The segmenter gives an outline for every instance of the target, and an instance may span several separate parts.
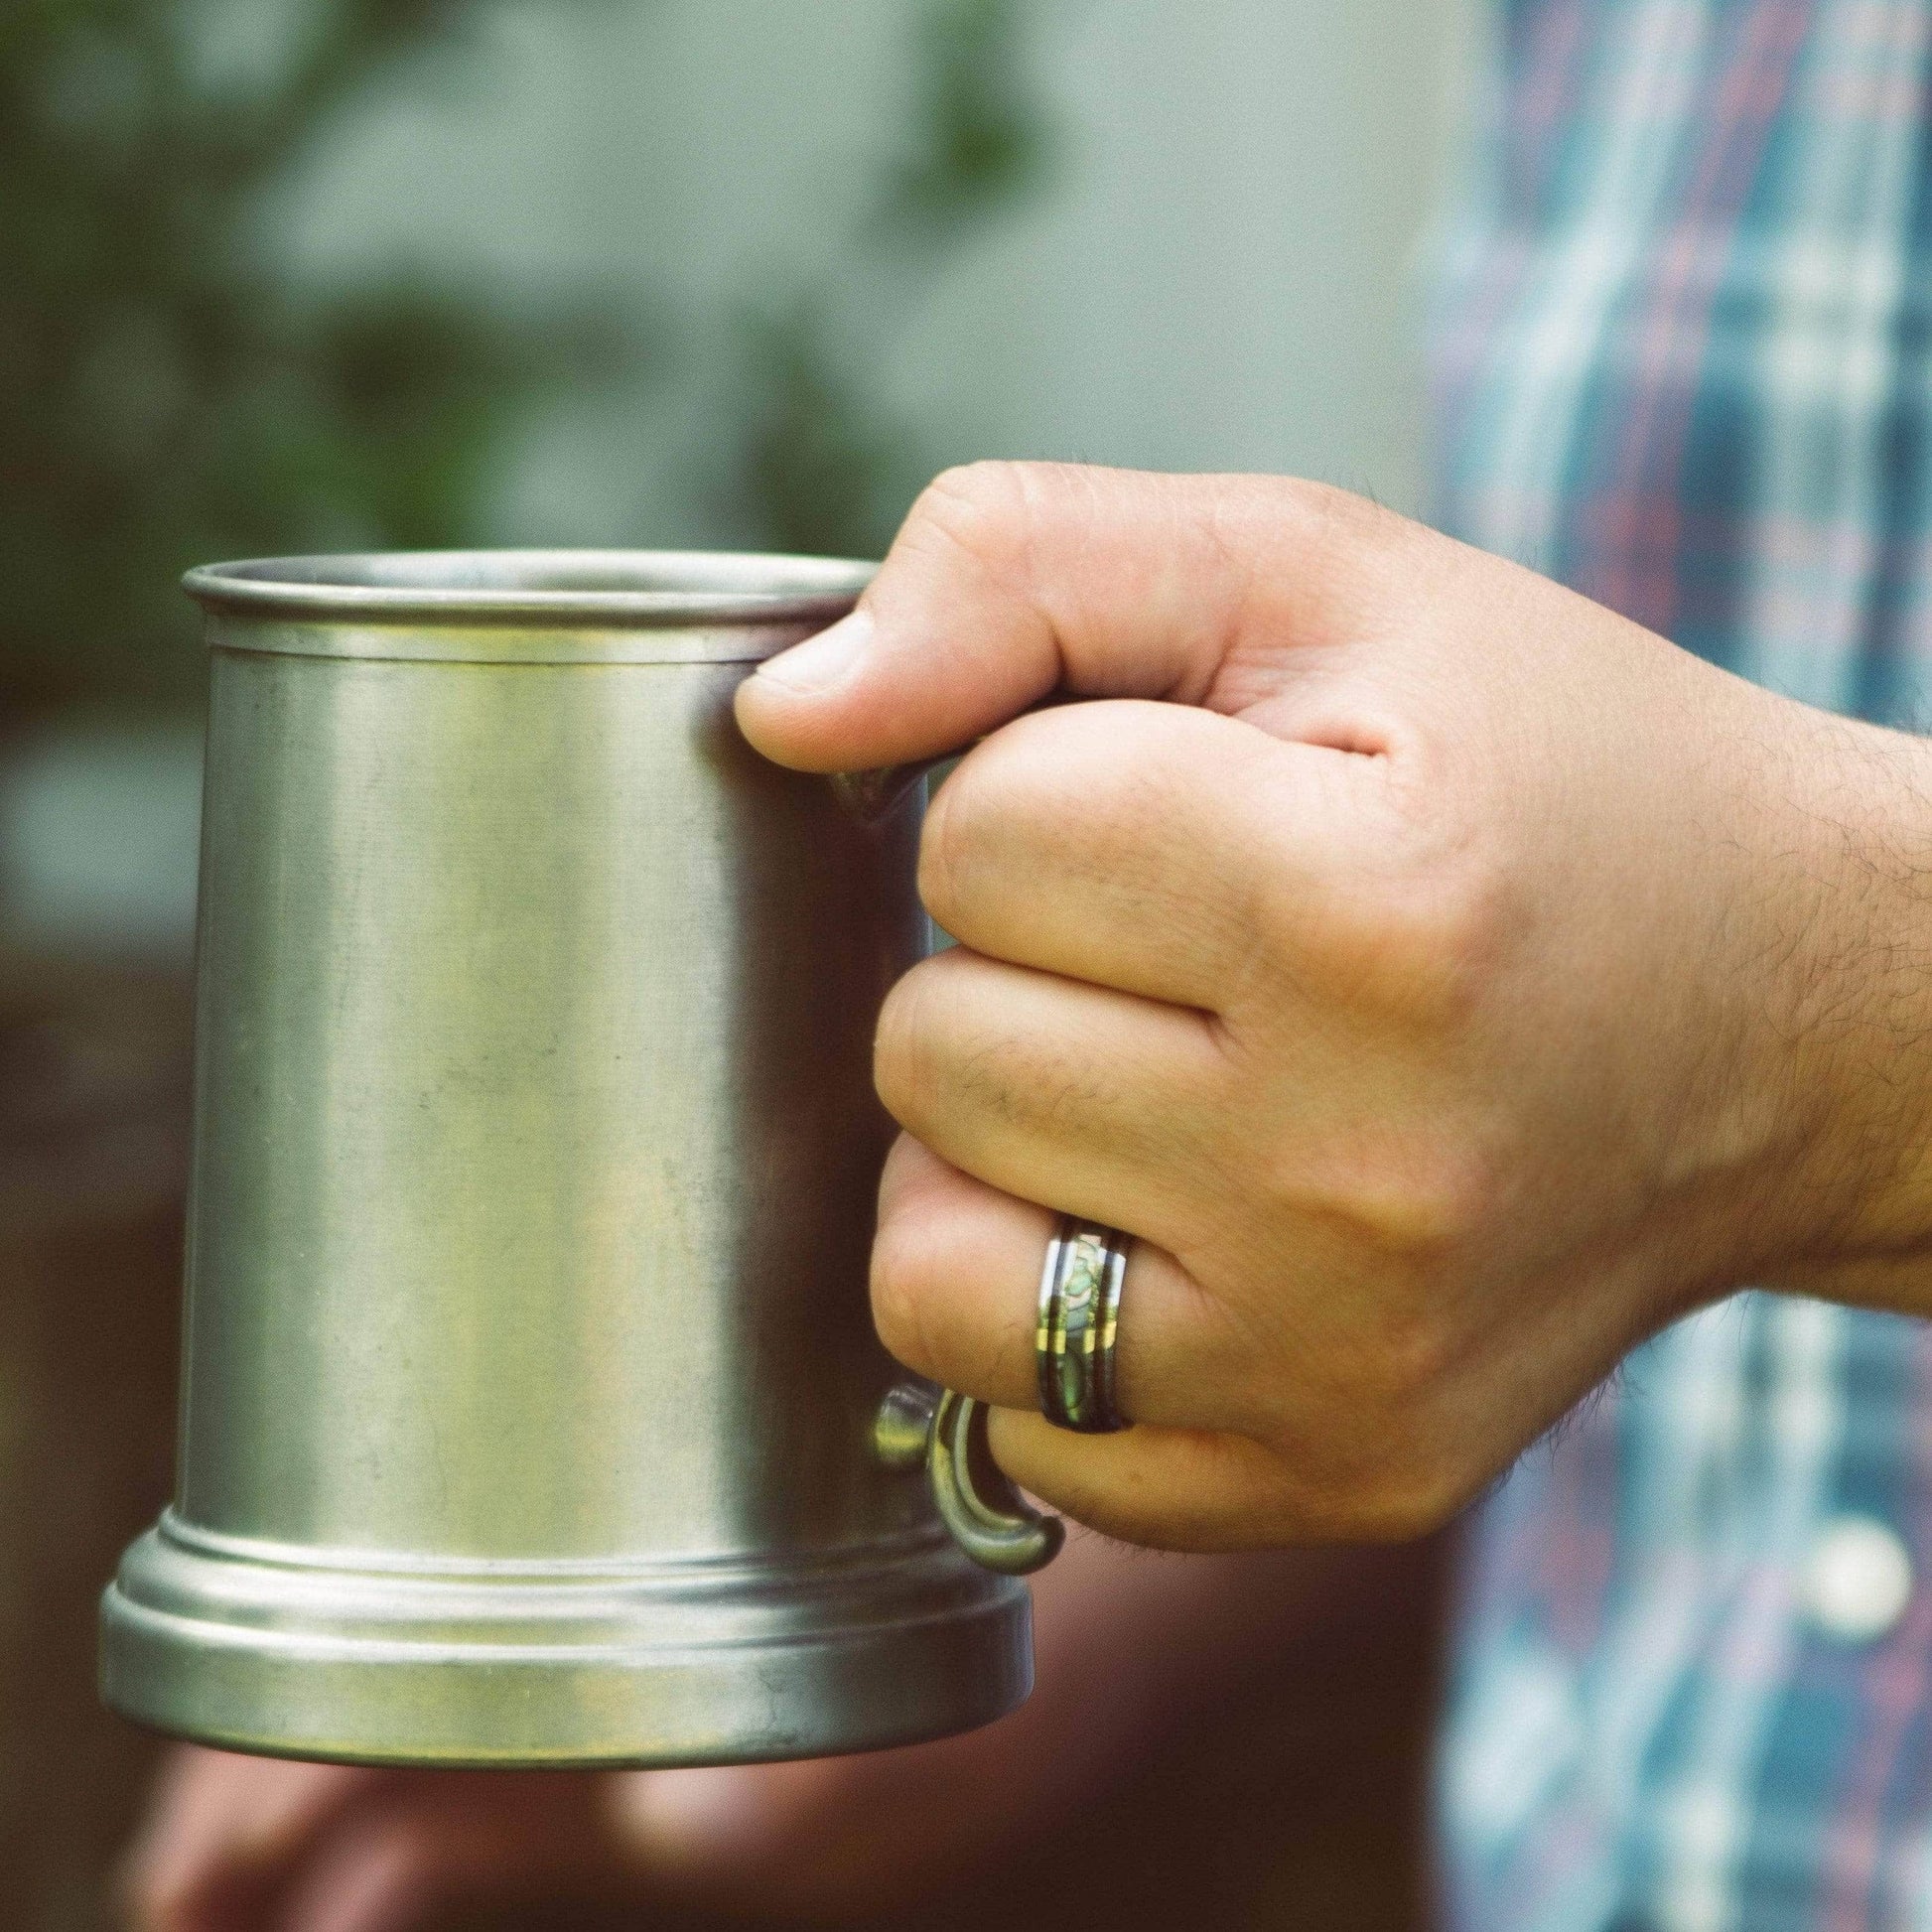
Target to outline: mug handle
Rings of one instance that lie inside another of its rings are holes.
[[[860,824],[870,826],[881,823],[931,772],[961,758],[974,747],[968,744],[925,759],[891,766],[829,774],[829,782],[841,807]],[[1072,693],[1055,692],[1019,715],[1025,716],[1082,701]]]
[[[983,1568],[1021,1577],[1043,1568],[1061,1550],[1066,1532],[1060,1519],[1035,1510],[993,1461],[987,1443],[987,1415],[984,1404],[953,1391],[904,1384],[889,1393],[874,1426],[875,1449],[887,1467],[904,1470],[925,1466],[936,1510],[959,1547]],[[862,825],[879,825],[934,769],[958,753],[913,763],[831,776],[830,784],[842,808]]]
[[[881,823],[929,773],[960,754],[952,754],[911,763],[853,772],[830,773],[829,782],[841,808],[859,824],[869,827]]]
[[[874,1448],[881,1462],[897,1471],[925,1467],[936,1510],[961,1550],[984,1568],[1010,1576],[1025,1576],[1045,1567],[1064,1545],[1065,1529],[1060,1519],[1035,1510],[994,1463],[987,1446],[985,1405],[952,1391],[905,1383],[889,1392],[874,1424]]]

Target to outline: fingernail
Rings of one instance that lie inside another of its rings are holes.
[[[826,690],[846,677],[872,642],[874,626],[870,613],[858,609],[823,631],[761,663],[757,674],[794,692],[813,694]]]

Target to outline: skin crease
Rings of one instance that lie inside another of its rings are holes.
[[[883,1176],[873,1307],[885,1341],[909,1366],[994,1404],[993,1448],[1012,1476],[1080,1522],[1149,1546],[1219,1551],[1411,1537],[1441,1525],[1657,1327],[1744,1282],[1925,1313],[1932,1226],[1932,772],[1924,745],[1763,693],[1561,588],[1341,492],[1281,479],[1161,477],[1060,466],[986,465],[941,477],[914,509],[859,614],[748,678],[737,711],[750,742],[779,762],[815,772],[888,765],[973,746],[927,814],[920,888],[957,947],[911,971],[881,1017],[877,1084],[905,1132]],[[186,1754],[133,1864],[130,1894],[142,1932],[388,1932],[453,1875],[645,1867],[718,1897],[738,1878],[779,1901],[888,1896],[965,1855],[966,1841],[878,1821],[950,1818],[978,1842],[1077,1802],[1120,1724],[1188,1693],[1146,1659],[1225,1657],[1280,1638],[1311,1577],[1350,1575],[1359,1551],[1150,1567],[1127,1588],[1091,1539],[1045,1575],[1040,1693],[1024,1714],[971,1739],[829,1765],[552,1785],[579,1794],[547,1820],[446,1784]],[[1124,1435],[1074,1438],[1034,1414],[1032,1331],[1040,1253],[1062,1209],[1134,1234],[1119,1346]],[[1115,1677],[1106,1700],[1082,1696],[1078,1659],[1094,1630]],[[222,1917],[240,1895],[277,1898],[277,1916]],[[828,1879],[812,1845],[843,1847]]]

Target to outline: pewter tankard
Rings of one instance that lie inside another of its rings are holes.
[[[918,804],[880,780],[837,787],[759,759],[732,724],[732,690],[753,665],[850,609],[867,567],[820,560],[693,554],[507,552],[283,560],[192,572],[213,654],[199,921],[195,1121],[177,1496],[158,1526],[129,1550],[103,1603],[102,1691],[129,1718],[235,1749],[349,1760],[453,1764],[694,1763],[805,1755],[915,1740],[990,1721],[1026,1696],[1033,1662],[1024,1571],[1050,1547],[977,1457],[971,1405],[901,1381],[871,1332],[865,1287],[877,1174],[891,1130],[870,1088],[870,1036],[883,994],[925,943],[913,879]]]

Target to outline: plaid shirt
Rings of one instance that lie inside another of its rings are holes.
[[[1472,195],[1449,236],[1434,331],[1440,522],[1477,544],[1514,556],[1736,670],[1813,703],[1902,722],[1928,715],[1932,632],[1932,0],[1499,0],[1497,63]],[[1459,1932],[1838,1932],[1932,1926],[1932,1326],[1749,1294],[1667,1332],[1501,1487],[1474,1524],[1438,1783],[1443,1903]]]

